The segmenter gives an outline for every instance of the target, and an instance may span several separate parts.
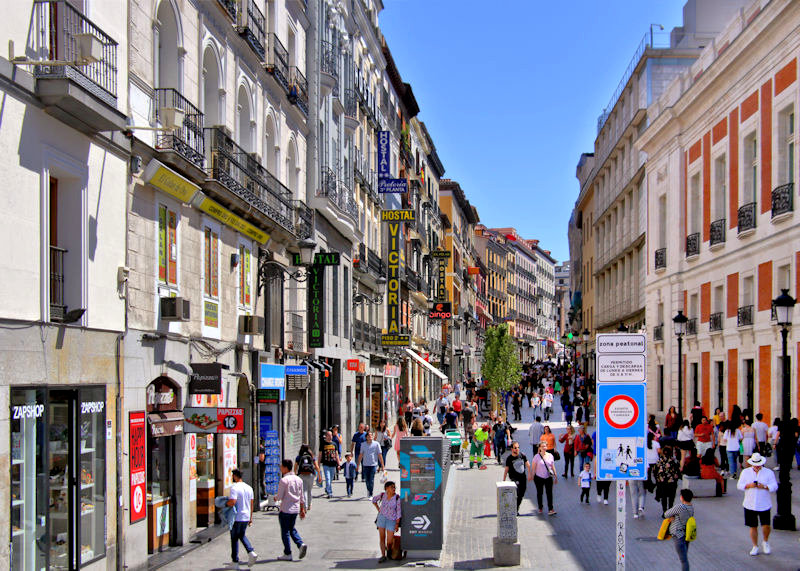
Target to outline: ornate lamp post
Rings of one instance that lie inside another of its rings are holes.
[[[781,289],[782,293],[773,302],[777,320],[777,325],[781,327],[782,345],[782,421],[780,429],[780,438],[777,452],[779,464],[779,487],[777,493],[777,512],[773,519],[773,528],[780,530],[796,531],[796,522],[791,510],[791,485],[790,476],[795,442],[793,437],[794,431],[791,420],[790,392],[791,394],[789,365],[787,355],[787,337],[791,322],[793,308],[797,301],[788,294],[788,289]]]
[[[682,339],[686,332],[688,319],[680,309],[677,314],[673,319],[674,328],[674,332],[677,337],[678,343],[678,405],[677,409],[678,415],[682,417],[683,392],[682,369]]]

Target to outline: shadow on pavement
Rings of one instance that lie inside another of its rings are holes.
[[[493,568],[495,567],[493,558],[483,558],[481,559],[460,561],[454,562],[454,569],[461,570],[476,570]]]
[[[378,564],[378,560],[375,556],[370,558],[357,559],[349,560],[337,561],[333,567],[334,568],[347,569],[368,569],[402,567],[409,561],[405,560],[388,560],[384,563]]]

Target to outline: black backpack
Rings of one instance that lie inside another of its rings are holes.
[[[298,469],[299,473],[313,473],[314,469],[313,460],[311,456],[305,454],[300,457],[298,464]]]

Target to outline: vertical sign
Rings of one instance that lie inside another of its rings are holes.
[[[401,225],[404,221],[414,222],[414,210],[385,210],[381,212],[382,221],[388,222],[388,235],[389,239],[387,271],[387,296],[386,301],[388,314],[387,325],[387,333],[381,336],[381,345],[386,346],[407,346],[410,342],[410,335],[401,333],[400,324],[400,279]]]
[[[261,432],[264,439],[265,449],[265,461],[266,465],[265,472],[266,492],[273,495],[277,493],[279,481],[281,476],[280,471],[281,456],[279,436],[277,431],[269,430]]]
[[[436,250],[431,252],[431,257],[438,260],[438,275],[437,294],[436,299],[440,301],[446,301],[447,297],[446,292],[446,275],[448,260],[451,256],[451,252],[446,250]]]
[[[196,501],[197,497],[197,435],[193,433],[188,434],[189,458],[189,501]]]
[[[129,465],[130,487],[130,522],[134,523],[145,519],[146,515],[146,416],[144,411],[129,412]]]
[[[379,131],[377,144],[378,148],[377,169],[379,179],[386,179],[391,176],[390,169],[390,131]]]
[[[324,284],[325,266],[315,264],[308,268],[307,292],[308,292],[307,308],[308,348],[322,348],[324,345]]]

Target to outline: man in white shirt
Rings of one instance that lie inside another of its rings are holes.
[[[248,484],[242,481],[242,472],[238,469],[232,469],[232,476],[233,481],[226,505],[230,507],[235,505],[236,511],[234,523],[230,530],[231,544],[231,555],[234,567],[238,568],[238,542],[242,542],[248,554],[248,566],[252,568],[258,557],[246,536],[247,527],[252,524],[253,502],[254,495],[253,490]]]
[[[448,410],[450,405],[449,399],[442,393],[435,403],[435,407],[437,419],[442,426],[444,422],[444,416]]]
[[[534,422],[530,426],[528,432],[529,437],[529,441],[533,447],[533,456],[537,453],[538,449],[538,445],[541,439],[544,429],[540,416],[536,416]]]
[[[772,505],[770,494],[777,490],[778,485],[773,471],[762,469],[767,459],[757,452],[748,459],[749,468],[745,468],[741,473],[737,485],[737,489],[745,491],[743,503],[745,515],[745,525],[750,528],[750,535],[753,547],[750,552],[751,557],[759,554],[758,541],[758,527],[760,522],[763,538],[762,546],[764,554],[770,554],[771,550],[768,541],[771,530],[770,523],[770,512]]]
[[[304,520],[306,514],[304,501],[303,484],[301,479],[293,473],[293,462],[289,459],[283,459],[280,468],[282,476],[276,496],[276,501],[280,502],[279,522],[284,549],[284,554],[276,559],[283,561],[292,561],[290,538],[299,547],[299,558],[303,559],[307,552],[307,546],[301,538],[295,527],[297,516]]]
[[[765,452],[765,447],[767,439],[768,425],[763,420],[763,414],[759,412],[756,416],[756,421],[752,425],[756,435],[757,451],[763,455]]]

